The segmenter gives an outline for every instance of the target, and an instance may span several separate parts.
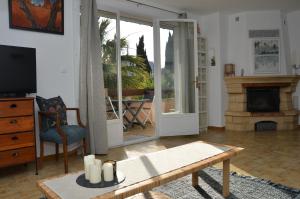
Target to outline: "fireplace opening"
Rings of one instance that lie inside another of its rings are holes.
[[[247,111],[250,112],[279,112],[280,110],[280,88],[278,87],[250,87],[252,88],[247,88]]]

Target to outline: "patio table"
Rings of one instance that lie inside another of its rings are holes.
[[[128,111],[131,114],[132,118],[130,118],[125,114],[123,114],[124,119],[127,121],[126,128],[130,128],[135,124],[136,124],[140,125],[144,130],[145,126],[142,121],[138,118],[138,116],[140,113],[146,102],[150,102],[152,100],[148,99],[135,100],[133,99],[124,99],[123,98],[122,103],[124,106],[123,110],[124,112]],[[113,103],[118,103],[118,100],[112,100]],[[132,104],[136,104],[138,106],[136,107],[131,107]]]

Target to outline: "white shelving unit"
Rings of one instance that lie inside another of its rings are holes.
[[[207,90],[207,75],[208,55],[207,42],[206,38],[204,38],[200,36],[199,35],[197,39],[198,41],[198,76],[199,102],[199,126],[200,132],[207,131],[208,123],[208,113],[207,109],[208,105]]]

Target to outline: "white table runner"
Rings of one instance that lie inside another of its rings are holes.
[[[223,153],[231,149],[230,147],[224,147],[198,142],[184,145],[148,154],[142,156],[117,162],[117,168],[125,174],[126,178],[124,182],[116,186],[105,188],[98,188],[94,189],[81,187],[76,182],[77,177],[83,173],[71,174],[51,180],[46,181],[43,183],[47,186],[59,196],[63,199],[85,199],[94,197],[123,188],[154,177],[189,165]]]

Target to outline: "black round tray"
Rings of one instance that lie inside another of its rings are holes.
[[[102,177],[102,181],[100,183],[94,184],[90,183],[89,181],[85,179],[85,174],[80,175],[76,180],[76,183],[81,186],[83,187],[90,188],[102,188],[114,186],[119,184],[125,181],[125,176],[122,172],[118,171],[117,170],[117,175],[114,179],[114,180],[110,182],[105,182]]]

